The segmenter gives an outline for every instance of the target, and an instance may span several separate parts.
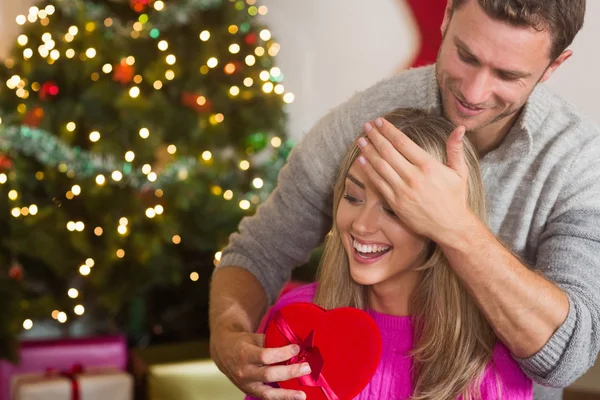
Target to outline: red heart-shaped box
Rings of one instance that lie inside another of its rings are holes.
[[[323,361],[321,373],[328,385],[340,400],[350,400],[357,396],[371,380],[378,366],[382,351],[381,334],[374,320],[365,311],[349,307],[344,307],[331,310],[325,310],[315,304],[302,302],[286,305],[278,311],[301,344],[313,333],[313,345],[318,349]],[[306,393],[308,400],[329,400],[320,387],[302,385],[297,378],[279,383],[280,387],[287,389],[300,390]],[[266,330],[265,347],[271,348],[284,346],[291,343],[283,334],[273,318],[269,323]]]

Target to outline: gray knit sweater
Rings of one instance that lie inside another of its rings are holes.
[[[600,347],[600,134],[597,127],[583,118],[565,101],[540,83],[532,93],[519,119],[500,146],[481,159],[489,212],[489,228],[532,268],[540,271],[568,294],[570,309],[566,320],[541,350],[530,358],[518,360],[524,371],[536,382],[545,386],[566,387],[593,365]],[[332,196],[338,165],[350,144],[360,134],[362,123],[399,107],[417,107],[440,113],[440,101],[433,65],[404,72],[357,94],[322,118],[293,150],[286,166],[280,171],[278,187],[253,217],[245,218],[225,249],[219,267],[240,266],[252,272],[263,285],[272,303],[295,267],[306,261],[311,250],[319,245],[332,225]],[[563,391],[536,385],[535,399],[560,399]]]

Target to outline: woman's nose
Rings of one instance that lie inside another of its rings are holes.
[[[377,211],[376,207],[363,206],[357,214],[354,220],[352,225],[355,232],[360,235],[367,235],[373,233],[377,230]]]

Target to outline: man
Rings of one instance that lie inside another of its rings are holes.
[[[319,244],[330,227],[332,185],[341,156],[362,128],[369,140],[362,141],[363,166],[403,223],[440,244],[456,273],[475,298],[491,325],[527,374],[536,382],[535,399],[560,399],[564,388],[584,373],[594,362],[600,346],[600,185],[600,133],[596,127],[579,116],[574,109],[542,84],[573,53],[567,48],[583,24],[586,0],[449,0],[442,27],[444,38],[435,66],[414,69],[380,83],[355,96],[322,118],[298,145],[280,175],[279,186],[253,217],[241,221],[239,234],[234,234],[213,279],[211,298],[211,352],[219,368],[243,391],[264,399],[304,399],[303,393],[272,388],[261,382],[282,381],[305,374],[298,365],[271,366],[292,357],[298,347],[292,345],[277,349],[263,349],[263,336],[252,333],[269,303],[273,302],[294,266],[306,260],[311,249]],[[459,127],[448,140],[448,165],[434,163],[421,157],[404,135],[377,116],[398,107],[419,107],[441,113]],[[479,151],[488,200],[489,229],[464,209],[465,187],[462,159],[463,130]]]

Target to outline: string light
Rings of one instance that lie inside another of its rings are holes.
[[[4,173],[0,173],[0,184],[3,184],[7,182],[8,178],[6,174]]]
[[[66,128],[69,132],[73,132],[76,128],[76,124],[73,122],[69,122],[68,124],[67,122]]]
[[[190,275],[190,280],[194,282],[198,281],[199,279],[199,274],[196,272],[192,272]]]
[[[14,190],[10,190],[8,194],[9,199],[14,201],[15,200],[18,198],[18,193],[17,191],[13,189]]]
[[[209,151],[204,151],[201,156],[203,160],[207,161],[211,160],[212,156],[211,152]]]
[[[90,133],[89,137],[90,141],[95,142],[97,142],[101,137],[100,133],[98,131],[94,131]]]
[[[112,65],[107,63],[108,64],[103,65],[102,70],[104,73],[108,74],[112,72],[113,68],[113,66]]]
[[[136,86],[134,86],[130,89],[129,94],[132,98],[137,98],[140,94],[140,89]]]
[[[265,51],[263,47],[260,46],[255,49],[255,54],[260,57],[264,55]]]
[[[273,137],[271,140],[271,145],[275,148],[277,148],[281,146],[282,142],[280,138],[278,137]]]
[[[172,238],[172,242],[175,244],[180,244],[181,242],[181,237],[178,235],[174,235]]]
[[[172,144],[167,147],[167,152],[170,154],[175,154],[177,150],[177,147],[173,144]]]
[[[295,98],[296,97],[292,94],[294,93],[286,93],[283,98],[284,102],[288,104],[293,102]]]
[[[216,261],[220,261],[222,256],[222,252],[221,251],[217,251],[219,252],[216,252],[214,257]]]
[[[75,223],[75,229],[80,232],[84,230],[85,226],[83,222],[81,221],[79,221]]]
[[[235,86],[232,86],[229,91],[232,96],[237,96],[240,92],[240,91],[239,87]]]
[[[245,160],[242,160],[239,164],[239,168],[244,171],[249,169],[250,165],[249,161]]]
[[[94,230],[94,234],[97,236],[101,236],[103,233],[103,229],[100,227],[96,227]]]
[[[75,56],[75,51],[72,49],[68,49],[65,54],[66,54],[67,58],[71,59],[72,58]]]
[[[159,90],[162,88],[163,84],[161,81],[157,80],[158,81],[155,81],[153,85],[154,89]]]
[[[176,62],[176,56],[172,54],[171,54],[166,57],[166,63],[170,65],[174,65]]]
[[[90,48],[86,50],[86,53],[85,53],[88,58],[94,58],[96,55],[96,50],[94,48]]]
[[[267,93],[267,94],[272,92],[274,87],[272,83],[270,82],[266,82],[263,86],[262,88],[263,92]]]
[[[11,210],[11,215],[16,218],[20,216],[21,214],[20,208],[16,207]]]
[[[24,15],[20,15],[16,17],[16,21],[18,25],[23,25],[27,22],[27,18]]]
[[[260,72],[259,76],[262,81],[268,81],[270,77],[270,75],[268,71],[264,71],[264,70]]]
[[[262,29],[259,34],[260,38],[264,41],[267,41],[271,39],[271,34],[269,30],[267,29]]]
[[[85,265],[81,265],[79,269],[79,273],[83,276],[87,276],[90,274],[91,270],[92,269],[88,266],[84,264]]]
[[[256,60],[256,58],[252,55],[248,55],[245,57],[245,61],[248,66],[253,66],[255,64]]]
[[[246,87],[251,87],[253,84],[253,79],[249,77],[245,78],[243,82]]]
[[[148,128],[141,128],[139,132],[140,137],[144,139],[148,138],[150,133]]]
[[[210,32],[206,30],[205,30],[201,32],[199,36],[200,40],[204,41],[208,41],[210,37]]]
[[[253,181],[253,186],[258,189],[262,188],[264,184],[263,180],[260,178],[255,178]]]
[[[239,207],[244,210],[248,210],[250,207],[250,202],[247,200],[241,200],[239,204]]]
[[[165,78],[168,80],[173,80],[175,78],[175,74],[174,71],[170,70],[167,70],[165,73]]]
[[[76,314],[80,316],[84,314],[85,310],[85,309],[83,305],[76,305],[74,308],[75,315]]]
[[[125,235],[127,232],[127,227],[124,225],[119,225],[117,229],[118,233],[122,235]]]
[[[213,57],[212,57],[207,61],[207,65],[209,68],[213,68],[217,66],[218,65],[218,61],[217,58]]]
[[[77,298],[79,294],[78,290],[74,288],[70,288],[68,292],[68,296],[73,299]]]
[[[259,14],[263,16],[267,14],[268,13],[268,9],[267,6],[261,5],[263,6],[259,6],[258,11]]]
[[[166,40],[162,40],[158,43],[157,47],[158,45],[159,50],[164,51],[166,51],[167,50],[169,46],[167,41]]]
[[[148,218],[154,218],[156,215],[156,213],[154,209],[152,208],[148,208],[145,213]]]
[[[229,49],[230,53],[235,54],[239,53],[240,49],[240,46],[237,44],[231,44],[229,47]]]
[[[80,194],[81,194],[81,187],[78,185],[74,185],[71,189],[72,193],[77,196]]]
[[[284,90],[284,86],[280,84],[277,84],[274,89],[274,92],[277,94],[283,94]]]
[[[67,321],[67,317],[66,313],[62,312],[59,312],[57,318],[57,320],[61,323],[65,323]]]
[[[147,177],[148,180],[152,182],[156,181],[157,177],[157,174],[154,172],[150,172]]]
[[[131,162],[135,159],[135,155],[133,151],[127,151],[125,154],[125,159],[127,162]]]
[[[229,201],[230,200],[233,198],[233,192],[231,190],[227,190],[226,192],[225,190],[224,196],[223,194],[224,199]]]
[[[151,166],[148,164],[144,164],[142,168],[142,172],[147,175],[148,174],[151,172]]]
[[[37,205],[33,204],[31,206],[30,204],[29,211],[31,215],[36,215],[38,211],[38,209]]]
[[[28,43],[28,37],[24,34],[23,34],[18,37],[17,41],[19,45],[24,46]]]
[[[122,249],[118,249],[116,253],[117,257],[119,258],[123,258],[125,255],[125,251]]]
[[[24,49],[23,53],[23,57],[26,59],[28,59],[32,57],[33,55],[33,50],[29,48],[25,49]]]
[[[113,171],[111,175],[112,179],[115,181],[121,181],[121,180],[123,177],[122,173],[119,171]]]
[[[162,11],[164,9],[165,5],[163,1],[159,0],[154,3],[154,8],[158,11]]]
[[[130,66],[133,66],[135,63],[135,58],[133,56],[129,56],[125,59],[125,63]]]
[[[97,175],[95,180],[98,185],[102,185],[106,182],[106,178],[102,174],[98,174],[100,175]]]
[[[156,205],[154,208],[155,212],[157,215],[161,215],[164,211],[164,209],[162,205]]]

